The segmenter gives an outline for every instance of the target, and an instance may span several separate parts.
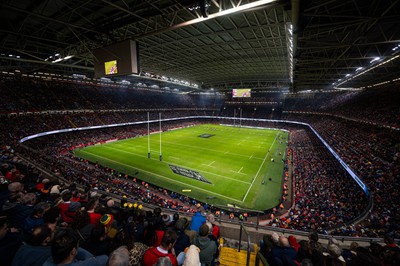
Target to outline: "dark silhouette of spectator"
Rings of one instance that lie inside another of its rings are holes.
[[[190,240],[189,236],[184,232],[186,220],[182,218],[181,218],[175,222],[175,230],[177,234],[177,239],[174,245],[174,246],[175,253],[178,257],[180,253],[185,251],[186,248],[190,246],[191,243]]]
[[[82,247],[94,255],[98,256],[101,255],[108,255],[110,252],[111,246],[111,242],[109,238],[107,238],[105,226],[102,224],[96,224],[92,229],[89,239],[86,242],[82,243]]]
[[[1,264],[5,266],[11,265],[13,259],[17,251],[22,244],[22,237],[15,228],[9,228],[8,225],[8,221],[6,216],[0,216],[0,252]]]
[[[273,266],[294,265],[297,258],[297,253],[294,248],[290,246],[288,239],[284,236],[280,236],[279,239],[279,245],[272,248],[271,251],[268,256],[269,258],[268,262],[269,261],[271,261]]]
[[[49,210],[51,206],[48,203],[44,202],[39,202],[34,206],[32,214],[25,219],[24,228],[24,237],[29,237],[31,234],[33,229],[36,227],[45,223],[43,218],[45,213],[45,212]]]
[[[133,266],[141,266],[141,262],[144,254],[148,248],[147,246],[142,243],[138,242],[135,241],[135,238],[133,232],[133,228],[134,224],[131,223],[126,226],[126,228],[119,230],[112,242],[112,249],[116,249],[120,246],[126,246],[128,251],[129,261],[130,265]]]
[[[13,266],[41,266],[51,255],[51,244],[54,238],[54,229],[50,228],[48,224],[42,224],[33,229],[32,234],[30,238],[27,242],[29,244],[22,245],[18,250],[16,254],[12,263]]]
[[[71,229],[75,230],[76,233],[79,238],[80,244],[81,245],[85,245],[82,243],[86,243],[90,237],[92,231],[95,225],[90,223],[90,217],[87,211],[85,210],[79,210],[77,212],[69,226],[70,226]]]
[[[65,229],[56,235],[51,247],[51,257],[47,259],[43,266],[48,266],[63,265],[67,264],[73,266],[92,265],[105,266],[109,256],[104,255],[98,256],[94,256],[90,253],[83,249],[78,247],[78,239],[75,234],[73,230],[69,229]]]

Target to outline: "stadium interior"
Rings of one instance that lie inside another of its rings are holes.
[[[318,0],[175,0],[27,1],[1,1],[0,52],[0,148],[1,154],[0,183],[0,256],[4,265],[55,265],[82,259],[71,255],[65,258],[55,252],[67,229],[73,237],[71,249],[89,251],[99,265],[191,265],[190,258],[206,265],[400,265],[400,196],[400,30],[400,0],[374,1]],[[282,176],[272,178],[280,181],[279,203],[274,207],[263,211],[244,208],[235,204],[223,206],[213,204],[213,196],[200,200],[185,193],[161,186],[157,181],[142,180],[141,169],[129,173],[74,156],[76,149],[204,124],[227,125],[238,127],[270,128],[288,131],[288,138],[283,163]],[[157,249],[164,249],[169,258],[168,262],[153,260]],[[202,243],[215,246],[213,255],[208,254]],[[192,256],[190,245],[198,246],[200,253]],[[129,251],[129,256],[117,252],[121,246]],[[113,264],[125,257],[129,257],[127,264]]]

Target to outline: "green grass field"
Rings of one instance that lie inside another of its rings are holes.
[[[88,160],[130,175],[136,174],[137,178],[145,181],[211,204],[218,205],[234,204],[239,207],[258,210],[266,210],[279,204],[283,171],[283,164],[282,160],[285,156],[287,133],[279,130],[261,129],[204,124],[196,126],[163,132],[161,136],[162,161],[160,161],[160,134],[151,134],[150,139],[150,147],[151,157],[148,159],[148,136],[140,137],[97,145],[75,150],[75,155]],[[190,192],[182,192],[182,190],[190,190]]]

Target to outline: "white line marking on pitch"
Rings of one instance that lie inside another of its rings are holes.
[[[242,166],[239,171],[230,170],[230,171],[235,173],[238,174],[244,175],[247,176],[247,174],[241,172],[241,171],[243,168]]]
[[[249,158],[250,160],[253,156],[253,153]]]
[[[232,178],[214,173],[194,168],[190,168],[185,166],[181,166],[183,167],[191,170],[195,170],[195,171],[213,175],[213,176],[217,176],[237,182],[248,184],[250,184],[251,183],[240,180]],[[146,157],[148,156],[139,155],[141,154],[126,151],[118,149],[111,147],[103,147],[105,148],[112,149],[121,152],[135,155],[141,157]],[[165,163],[169,164],[172,163],[165,160],[162,161]],[[158,159],[153,158],[149,158],[152,160],[157,160],[158,162]],[[98,155],[91,153],[92,154],[96,156],[98,156]],[[172,179],[170,180],[174,180],[174,181],[176,180]],[[99,157],[103,157],[101,156],[99,156]],[[89,153],[91,152],[86,152]],[[181,165],[176,165],[179,166]],[[104,158],[106,158],[105,156]]]
[[[214,161],[212,162],[207,166],[210,166],[214,163],[216,162]]]
[[[270,152],[270,151],[274,144],[276,140],[276,136],[273,142],[268,150],[268,151],[257,172],[255,176],[252,180],[252,182],[249,187],[243,199],[242,198],[242,202],[244,202],[254,183],[266,160]]]
[[[199,187],[175,180],[152,172],[141,169],[140,171],[145,172],[152,175],[162,177],[160,178],[168,179],[174,182],[182,184],[186,186],[191,187],[195,189],[205,191],[205,192],[220,196],[221,197],[229,199],[234,201],[241,202],[240,200],[229,197],[210,191],[206,189],[199,188]],[[123,165],[129,167],[127,168],[136,169],[130,165],[119,162],[106,157],[95,154],[90,152],[85,151],[81,151],[84,153],[88,153],[93,155],[96,157],[102,158],[106,160],[111,161],[118,164]]]

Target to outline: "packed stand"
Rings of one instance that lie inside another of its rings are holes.
[[[294,183],[294,205],[287,216],[281,218],[275,217],[270,221],[269,225],[278,227],[294,229],[306,231],[315,230],[321,233],[325,233],[331,228],[347,224],[360,215],[367,208],[368,200],[361,189],[351,177],[342,169],[336,160],[316,138],[310,131],[303,129],[299,129],[291,131],[288,145],[293,159],[292,168]]]
[[[368,187],[369,191],[373,193],[374,205],[368,219],[363,221],[360,229],[354,226],[343,228],[336,233],[352,235],[374,237],[381,236],[391,232],[397,239],[400,235],[399,226],[400,217],[398,211],[398,207],[400,204],[398,192],[400,173],[400,153],[398,148],[400,141],[400,133],[394,130],[384,129],[361,123],[357,123],[337,118],[306,116],[297,116],[296,119],[310,123],[347,164]]]
[[[40,173],[32,172],[29,176],[16,168],[14,181],[4,176],[0,188],[0,255],[2,259],[2,265],[119,265],[192,265],[193,261],[207,265],[216,265],[219,255],[219,228],[215,223],[215,215],[206,212],[201,204],[194,205],[195,213],[191,219],[180,217],[177,212],[173,215],[162,213],[161,208],[145,211],[141,204],[133,203],[128,199],[119,207],[113,199],[101,194],[99,190],[89,189],[81,190],[74,184],[68,185],[42,177]],[[15,167],[16,158],[10,150],[2,150],[2,173]]]
[[[296,237],[292,235],[286,236],[275,233],[271,235],[264,235],[260,245],[260,252],[266,259],[270,266],[297,265],[332,265],[337,266],[352,265],[356,266],[361,265],[368,266],[383,265],[392,266],[399,265],[400,261],[400,248],[394,242],[392,236],[385,236],[383,245],[375,242],[366,247],[359,246],[358,242],[352,242],[349,247],[345,247],[335,238],[329,239],[328,244],[324,245],[319,241],[319,237],[316,231],[311,231],[307,240],[297,241]]]

